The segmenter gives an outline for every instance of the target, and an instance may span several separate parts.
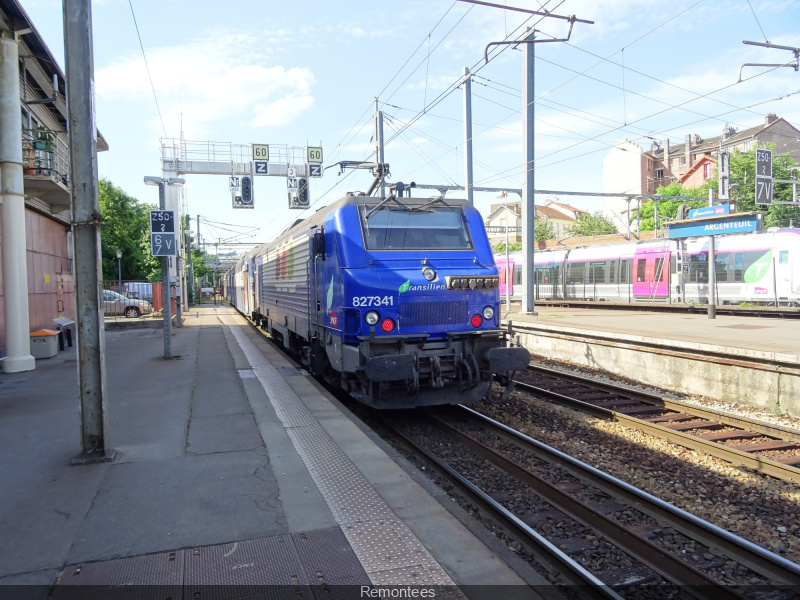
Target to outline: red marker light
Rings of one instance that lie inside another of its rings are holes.
[[[385,318],[381,323],[381,330],[386,333],[392,332],[395,328],[395,324],[393,320],[389,318]]]
[[[479,327],[483,324],[483,320],[481,316],[477,314],[475,314],[471,319],[471,323],[473,327],[477,328]]]

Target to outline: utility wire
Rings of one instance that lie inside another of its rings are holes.
[[[593,137],[550,153],[544,156],[537,158],[533,162],[542,160],[580,145],[589,141],[598,141],[599,137],[620,129],[620,127],[613,129]],[[761,76],[779,68],[775,68],[759,73],[751,77],[738,82],[733,83],[713,91],[709,92],[701,97],[703,97],[714,94],[754,78]],[[673,127],[660,133],[664,133],[678,128],[683,128],[708,120],[708,118],[704,118],[699,120]],[[523,172],[528,169],[528,163],[522,163],[501,173],[504,175],[516,169],[523,168]],[[666,109],[639,119],[636,122],[645,120],[661,114],[670,109]],[[748,106],[748,108],[761,104],[785,98],[787,95],[782,96]],[[557,162],[562,162],[590,154],[594,152],[605,150],[604,148],[584,154],[571,157]],[[717,118],[737,111],[739,108],[724,112],[717,115],[712,118]],[[485,179],[475,183],[475,185],[494,180],[492,179]],[[542,166],[550,166],[558,163],[550,163]],[[697,99],[688,100],[687,103],[695,101]]]
[[[142,41],[132,4],[132,0],[128,0],[140,45],[144,60],[148,76],[153,94],[162,128],[164,134],[164,138],[167,138],[167,135],[164,123],[153,82]]]
[[[454,1],[426,36],[422,40],[415,50],[411,54],[408,58],[395,73],[389,81],[379,93],[377,97],[380,97],[411,60],[427,40],[429,42],[430,36],[458,2],[458,0]],[[373,104],[372,101],[357,119],[355,124],[351,127],[334,149],[333,158],[338,157],[340,153],[336,154],[336,150],[343,145],[343,142],[358,125],[371,108]]]
[[[761,32],[764,37],[766,43],[768,44],[770,43],[763,29],[753,8],[751,2],[750,4],[750,0],[747,0],[748,5],[750,8]]]

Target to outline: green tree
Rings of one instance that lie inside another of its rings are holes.
[[[589,236],[610,234],[617,233],[617,230],[613,223],[606,218],[600,211],[593,213],[579,213],[574,224],[570,225],[565,228],[566,232],[574,236]]]
[[[787,226],[800,223],[800,206],[774,204],[767,207],[755,205],[755,176],[756,148],[743,152],[735,148],[731,154],[730,159],[732,194],[737,213],[766,209],[765,227]],[[704,199],[699,201],[662,200],[658,202],[658,217],[676,217],[678,205],[685,203],[691,208],[708,207],[708,193],[711,188],[718,194],[718,172],[716,168],[711,178],[698,188],[683,188],[678,182],[657,189],[656,194],[690,196]],[[773,155],[773,179],[790,179],[791,171],[798,164],[787,154]],[[651,201],[642,204],[640,212],[641,220],[640,230],[653,230],[654,205]],[[777,184],[774,193],[775,200],[788,201],[792,200],[792,185]],[[765,146],[774,150],[775,145],[770,143]],[[632,222],[636,221],[635,210]]]
[[[704,185],[697,188],[684,188],[681,184],[674,182],[667,186],[661,186],[656,190],[656,194],[671,196],[684,196],[698,198],[707,198],[711,181],[709,178]],[[679,206],[685,203],[690,208],[697,208],[709,205],[707,200],[699,200],[693,201],[660,199],[657,204],[659,220],[676,217]],[[653,201],[643,200],[639,212],[641,231],[650,231],[654,229],[655,205]],[[637,222],[636,210],[632,210],[631,224]]]
[[[207,260],[212,265],[216,257],[213,255],[204,255],[201,250],[196,248],[192,250],[192,261],[194,273],[194,276],[202,278],[206,275],[211,273],[212,269],[206,264]]]
[[[791,222],[796,225],[800,222],[800,206],[774,204],[767,207],[755,205],[755,162],[756,148],[746,152],[735,150],[730,156],[731,172],[731,183],[739,186],[733,190],[737,212],[743,212],[766,209],[765,227],[788,226]],[[788,154],[773,155],[773,179],[790,179],[791,169],[798,165]],[[776,184],[774,192],[774,200],[787,201],[792,201],[792,186],[785,184]],[[770,143],[765,146],[774,150],[775,145]],[[713,188],[717,189],[716,176],[713,181]]]
[[[493,249],[493,254],[501,254],[506,252],[506,246],[504,242],[496,245]],[[509,252],[513,252],[518,251],[522,249],[522,242],[510,242],[509,245]]]
[[[143,204],[104,178],[99,181],[99,202],[102,221],[101,232],[101,253],[103,276],[104,280],[117,280],[119,276],[118,261],[115,251],[122,250],[121,269],[121,278],[125,280],[150,278],[155,260],[150,254],[149,225],[149,210],[157,208],[153,205]]]
[[[555,230],[549,219],[536,219],[535,226],[535,241],[544,241],[556,238]]]

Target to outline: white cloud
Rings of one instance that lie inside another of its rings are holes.
[[[309,96],[299,96],[289,95],[267,105],[258,105],[254,106],[255,118],[249,123],[255,127],[265,127],[283,124],[290,122],[301,113],[312,106],[314,101],[313,97]]]
[[[275,64],[270,51],[261,54],[243,53],[241,48],[270,47],[252,34],[230,33],[177,46],[163,46],[148,50],[147,61],[164,119],[176,122],[179,112],[194,130],[202,129],[212,123],[236,115],[251,115],[250,125],[264,127],[288,123],[313,104],[311,93],[314,76],[308,68],[287,68]],[[141,102],[152,95],[145,65],[140,53],[134,53],[98,70],[96,75],[98,98],[107,101],[128,101]],[[271,38],[282,38],[290,32],[277,31],[264,34]]]

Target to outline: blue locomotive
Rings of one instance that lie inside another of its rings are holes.
[[[527,367],[530,357],[527,349],[507,346],[506,332],[499,327],[499,276],[480,214],[464,200],[397,197],[394,193],[385,199],[351,194],[294,224],[277,239],[250,252],[227,274],[226,293],[230,303],[295,354],[311,373],[347,390],[355,399],[377,408],[397,408],[478,401],[487,394],[495,374],[508,381],[507,373]]]

